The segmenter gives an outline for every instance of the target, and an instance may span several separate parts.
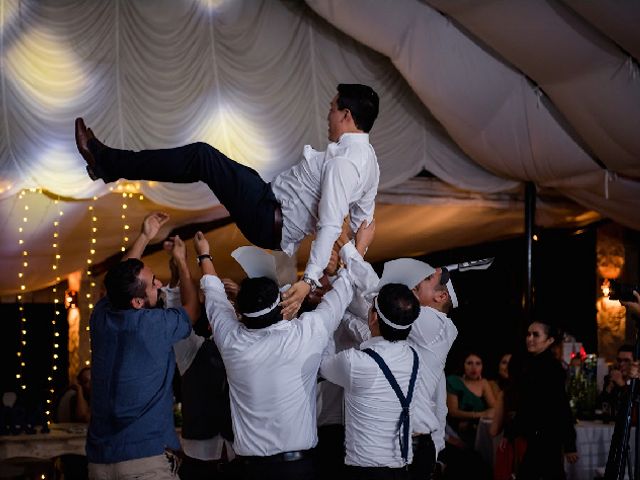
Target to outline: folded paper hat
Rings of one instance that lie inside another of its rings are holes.
[[[266,277],[278,282],[275,259],[272,255],[257,247],[253,246],[241,246],[232,252],[231,256],[238,262],[249,278]]]
[[[243,269],[249,278],[265,277],[273,280],[278,284],[279,280],[277,275],[276,260],[274,256],[262,249],[254,246],[241,246],[234,250],[231,255]],[[280,287],[281,293],[285,291],[291,286],[288,284]]]
[[[412,289],[418,285],[424,279],[436,272],[435,268],[425,262],[410,258],[400,258],[385,263],[382,276],[379,282],[375,288],[364,293],[366,297],[371,297],[381,289],[385,285],[391,283],[396,283],[403,284]],[[446,285],[454,308],[458,306],[457,296],[453,287],[451,280],[449,280]]]

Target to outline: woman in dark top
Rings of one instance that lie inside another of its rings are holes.
[[[568,462],[573,463],[578,459],[575,442],[576,438],[573,418],[565,388],[565,373],[560,363],[554,356],[550,348],[560,337],[559,333],[549,324],[536,320],[529,326],[526,341],[527,354],[522,362],[512,362],[510,373],[513,382],[512,386],[505,394],[504,404],[499,401],[493,432],[506,420],[510,418],[510,409],[514,414],[512,420],[508,420],[505,426],[505,437],[511,441],[525,439],[526,449],[517,469],[517,479],[564,479],[563,451]]]

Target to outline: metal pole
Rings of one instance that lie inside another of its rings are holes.
[[[533,299],[533,280],[532,275],[533,253],[533,240],[535,221],[536,195],[536,188],[534,182],[525,182],[525,222],[526,260],[526,273],[524,299],[524,315],[526,323],[525,327],[532,321]]]

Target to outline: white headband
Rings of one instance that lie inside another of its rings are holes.
[[[279,304],[281,300],[281,298],[279,294],[274,304],[271,305],[271,306],[256,312],[248,313],[243,313],[242,315],[249,318],[253,318],[262,316],[270,312],[276,308]]]
[[[399,325],[394,323],[387,319],[381,311],[378,305],[377,299],[377,295],[374,300],[374,304],[376,311],[378,315],[383,321],[385,323],[391,327],[395,329],[404,330],[410,328],[412,325],[412,323],[408,325]]]

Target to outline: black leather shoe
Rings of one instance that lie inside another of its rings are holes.
[[[80,117],[75,120],[75,137],[77,149],[87,164],[87,172],[92,180],[96,180],[101,177],[96,172],[96,161],[89,147],[89,140],[95,140],[93,133],[90,129],[87,129],[83,119]]]

